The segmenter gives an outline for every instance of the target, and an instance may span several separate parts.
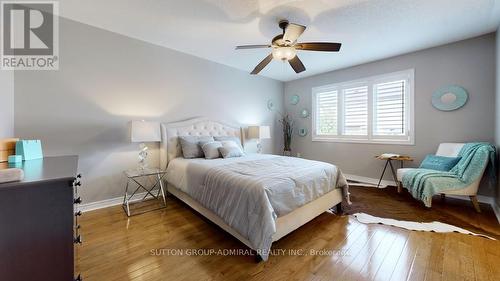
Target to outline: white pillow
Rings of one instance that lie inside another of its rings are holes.
[[[216,141],[222,141],[220,142],[227,141],[232,141],[237,144],[242,151],[243,151],[243,148],[241,144],[241,139],[239,137],[233,136],[215,136],[214,139]]]
[[[223,158],[241,157],[245,155],[245,154],[242,150],[238,144],[233,141],[221,141],[222,146],[218,148],[219,151]]]
[[[203,151],[204,155],[206,159],[214,159],[222,157],[218,149],[221,147],[222,147],[222,143],[218,141],[214,141],[210,142],[207,142],[202,144],[201,147]]]

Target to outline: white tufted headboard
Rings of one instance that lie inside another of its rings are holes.
[[[235,136],[239,138],[243,146],[243,139],[242,128],[216,121],[212,121],[206,118],[195,118],[184,121],[172,123],[161,123],[161,131],[162,139],[160,147],[160,162],[161,168],[166,168],[169,161],[182,155],[180,144],[178,140],[178,136],[187,136],[191,135],[196,136]]]

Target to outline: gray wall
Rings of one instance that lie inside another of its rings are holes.
[[[12,137],[14,133],[14,75],[13,71],[0,70],[0,86],[1,84],[0,93],[0,138]]]
[[[145,119],[171,122],[198,116],[204,116],[238,124],[268,124],[279,130],[275,114],[267,110],[267,99],[273,99],[281,111],[283,92],[283,83],[266,78],[251,76],[247,73],[222,65],[62,18],[60,24],[60,71],[16,71],[15,76],[15,134],[22,138],[34,138],[42,140],[45,155],[79,154],[80,158],[80,171],[84,176],[83,198],[87,203],[123,195],[124,181],[122,171],[136,166],[138,144],[129,144],[127,124],[129,120]],[[265,153],[281,147],[279,137],[263,143]],[[158,164],[158,144],[152,144],[152,165]]]
[[[301,119],[298,114],[301,108],[311,109],[311,88],[318,86],[413,68],[415,69],[415,110],[416,146],[367,144],[312,142],[310,133],[307,137],[294,136],[291,150],[301,153],[303,157],[320,160],[337,164],[345,173],[374,178],[379,177],[383,166],[383,162],[372,158],[376,155],[385,152],[391,152],[411,155],[417,160],[412,165],[418,165],[425,155],[435,152],[440,142],[495,141],[495,37],[493,33],[480,37],[383,60],[310,77],[285,83],[285,109],[294,116],[298,126],[308,128],[311,132],[311,118]],[[468,90],[470,99],[466,106],[454,112],[441,112],[431,106],[431,96],[434,90],[449,84],[458,84]],[[289,98],[295,94],[302,98],[298,106],[290,105]],[[480,192],[486,195],[494,195],[494,187],[482,186]]]

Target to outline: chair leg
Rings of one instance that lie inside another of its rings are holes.
[[[471,201],[476,211],[476,212],[481,213],[481,211],[477,198],[477,196],[470,196]]]

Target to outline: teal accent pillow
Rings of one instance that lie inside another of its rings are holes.
[[[420,165],[420,168],[427,169],[442,171],[450,171],[461,159],[461,157],[448,157],[432,155],[427,155]]]

